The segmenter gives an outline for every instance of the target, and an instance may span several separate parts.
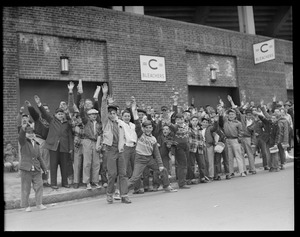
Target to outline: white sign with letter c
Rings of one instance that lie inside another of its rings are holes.
[[[160,57],[150,56],[140,55],[140,62],[141,76],[141,80],[148,81],[166,81],[165,65],[165,61],[164,57]]]
[[[256,64],[271,60],[275,59],[275,46],[274,39],[267,41],[256,44],[253,45],[254,57],[254,63]]]

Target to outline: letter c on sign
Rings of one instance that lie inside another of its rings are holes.
[[[263,52],[264,53],[268,51],[268,48],[267,50],[263,50],[263,47],[269,45],[267,44],[263,44],[263,46],[262,44],[260,48],[261,52]]]
[[[152,61],[158,62],[157,61],[156,59],[153,59],[149,60],[148,64],[150,68],[156,70],[158,68],[156,67],[152,67],[151,64]]]

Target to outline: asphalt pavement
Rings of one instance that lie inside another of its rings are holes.
[[[60,170],[58,170],[58,177],[57,177],[59,189],[55,190],[50,187],[44,187],[43,192],[43,205],[54,204],[60,202],[69,201],[73,200],[86,198],[106,194],[106,188],[103,187],[99,189],[94,188],[91,190],[87,190],[84,186],[80,186],[78,189],[74,189],[71,184],[71,188],[67,188],[61,187],[60,180],[61,182]],[[6,210],[13,209],[17,209],[21,208],[20,204],[21,192],[21,179],[17,172],[3,172],[3,178],[4,206]],[[34,190],[31,188],[30,199],[29,197],[30,206],[35,206]],[[262,168],[262,160],[258,155],[255,159],[255,164],[256,168]],[[174,188],[177,188],[176,180],[174,176],[176,172],[173,172],[173,175],[170,180]],[[294,162],[294,158],[287,158],[287,162]],[[248,168],[248,160],[249,159],[245,158],[246,165]],[[293,149],[289,154],[293,157]],[[221,181],[225,179],[225,175],[223,175]],[[220,182],[218,181],[212,181],[215,182]]]

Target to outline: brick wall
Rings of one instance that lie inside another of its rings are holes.
[[[30,79],[43,79],[47,74],[47,79],[62,80],[76,80],[75,75],[82,77],[82,70],[88,80],[108,80],[113,94],[121,107],[125,105],[125,100],[134,94],[138,103],[152,104],[157,108],[164,104],[170,104],[170,97],[175,89],[182,93],[181,102],[185,104],[188,100],[187,80],[189,52],[203,53],[231,58],[235,58],[236,68],[236,81],[240,91],[248,98],[262,98],[269,101],[276,92],[278,99],[285,100],[287,95],[285,64],[293,65],[292,42],[275,39],[275,47],[276,59],[262,64],[254,65],[252,44],[270,39],[266,37],[245,34],[198,25],[147,16],[92,7],[3,7],[3,90],[4,140],[16,140],[17,134],[15,119],[20,103],[18,82],[19,78],[24,77]],[[148,55],[165,57],[167,82],[149,82],[140,80],[139,55]],[[67,48],[71,62],[77,62],[71,66],[70,75],[62,77],[59,73],[59,68],[57,57]],[[31,40],[26,42],[20,41],[24,35]],[[78,53],[71,53],[73,47],[78,47]],[[54,48],[48,47],[53,43]]]

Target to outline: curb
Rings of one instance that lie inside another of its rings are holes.
[[[81,199],[89,197],[92,197],[100,195],[105,195],[106,193],[106,188],[101,187],[103,188],[99,189],[85,190],[87,189],[76,190],[69,192],[65,193],[53,194],[43,196],[43,204],[51,204],[59,202],[71,201],[77,199]],[[18,199],[16,200],[12,200],[4,201],[5,210],[18,209],[22,208],[21,207],[21,201],[22,200]],[[35,199],[36,198],[33,197],[29,198],[30,207],[31,206],[35,206]],[[292,158],[287,158],[285,163],[289,163],[294,161],[294,159]],[[176,182],[176,179],[173,175],[170,179],[171,184],[172,183]],[[258,168],[262,167],[262,163],[257,163],[259,164],[255,164],[255,167]],[[237,171],[237,167],[235,167],[234,171]],[[246,165],[247,167],[248,169],[248,165]]]

